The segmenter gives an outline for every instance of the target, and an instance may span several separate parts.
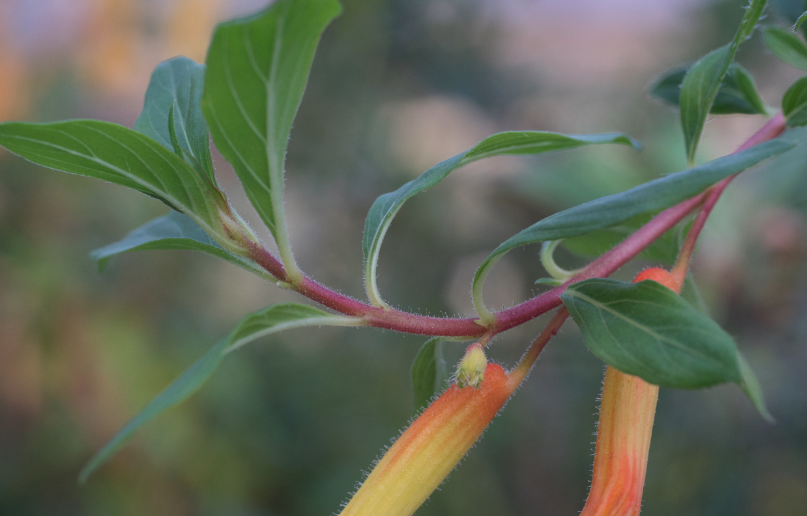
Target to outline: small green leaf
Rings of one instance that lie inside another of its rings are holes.
[[[764,42],[768,49],[779,59],[789,65],[803,71],[807,71],[807,47],[801,38],[789,31],[776,27],[765,27],[763,34]]]
[[[100,179],[131,188],[163,201],[168,206],[189,216],[221,245],[233,245],[221,223],[216,200],[219,194],[183,160],[167,148],[138,132],[116,124],[94,120],[72,120],[61,122],[41,124],[14,122],[0,124],[0,144],[12,152],[40,165],[67,172]]]
[[[705,122],[720,87],[734,58],[739,45],[751,35],[766,5],[766,0],[751,0],[732,42],[711,52],[692,65],[682,81],[680,97],[680,107],[681,123],[684,134],[687,159],[690,165],[694,164],[695,155]]]
[[[189,217],[176,211],[172,211],[167,215],[157,218],[132,231],[121,240],[91,252],[89,256],[98,261],[99,269],[103,270],[113,257],[122,253],[133,251],[178,249],[185,250],[196,250],[205,252],[226,260],[266,279],[274,282],[274,278],[257,264],[245,258],[232,254],[220,246]]]
[[[793,127],[807,125],[807,77],[802,77],[793,83],[788,89],[784,95],[782,101],[782,112],[786,119],[787,125]]]
[[[441,337],[435,337],[426,341],[419,351],[412,365],[411,372],[414,391],[415,414],[426,408],[434,397],[444,390],[449,376],[446,362],[443,356],[443,342]]]
[[[185,153],[178,152],[202,177],[206,177],[212,184],[216,184],[210,152],[208,128],[201,111],[201,102],[205,77],[205,66],[185,57],[177,57],[160,63],[153,72],[145,97],[144,107],[134,125],[134,129],[156,141],[169,149],[175,150],[170,133],[174,133],[176,141]],[[168,117],[172,108],[175,121],[171,123]]]
[[[279,0],[255,15],[221,24],[215,30],[208,53],[205,85],[202,107],[218,149],[235,169],[253,206],[274,236],[288,274],[299,274],[293,259],[287,233],[283,208],[284,164],[290,131],[304,92],[315,51],[321,34],[327,25],[342,9],[336,0]]]
[[[217,344],[158,395],[138,414],[130,421],[99,451],[93,456],[80,473],[79,482],[84,483],[90,475],[119,451],[134,435],[143,426],[160,413],[186,399],[203,385],[211,376],[226,354],[258,338],[284,330],[309,326],[331,325],[336,326],[359,326],[363,321],[359,318],[335,316],[309,306],[293,303],[285,303],[269,307],[244,317],[229,335]]]
[[[759,94],[754,80],[750,73],[738,63],[732,63],[718,91],[710,110],[710,114],[731,114],[735,113],[750,114],[768,114],[772,111],[764,102]],[[659,78],[650,89],[650,94],[659,99],[673,106],[678,106],[682,81],[690,66],[684,66],[671,69]]]
[[[180,157],[183,157],[183,150],[179,143],[176,131],[175,116],[175,104],[172,104],[169,110],[168,121],[169,135],[172,147],[171,148],[174,152],[174,153]]]
[[[651,212],[635,216],[615,226],[588,234],[563,240],[563,246],[575,253],[584,256],[595,257],[607,252],[654,217],[658,212]],[[676,228],[673,228],[655,241],[638,256],[645,259],[670,264],[674,263],[679,248]]]
[[[684,134],[687,159],[690,165],[694,165],[694,158],[707,116],[710,111],[716,95],[733,57],[731,50],[731,45],[726,45],[711,52],[692,65],[683,79],[679,101],[680,105],[681,124]]]
[[[755,407],[765,420],[771,423],[776,422],[767,409],[762,390],[758,380],[750,365],[741,353],[738,350],[737,356],[742,377],[742,381],[740,386],[744,393],[751,401]]]
[[[476,272],[473,282],[473,301],[478,312],[493,317],[483,304],[482,287],[486,276],[498,260],[506,253],[513,249],[524,245],[579,236],[608,228],[622,223],[640,214],[660,211],[696,195],[723,178],[733,175],[753,166],[768,158],[778,155],[794,147],[795,143],[789,141],[785,138],[778,138],[730,155],[716,159],[703,165],[653,180],[621,193],[603,197],[554,214],[521,231],[497,247],[485,260]]]
[[[806,20],[807,22],[807,12],[803,12],[796,21],[791,30],[795,33]]]
[[[365,286],[370,300],[377,306],[386,306],[378,292],[376,280],[377,263],[381,245],[387,230],[398,211],[407,199],[439,183],[453,171],[468,163],[493,156],[534,154],[595,144],[614,143],[628,145],[638,149],[641,144],[622,133],[610,133],[590,135],[566,135],[557,133],[533,131],[498,133],[487,138],[471,149],[446,160],[434,166],[416,179],[405,184],[397,190],[378,197],[369,210],[365,223],[363,246],[365,261]]]
[[[570,314],[582,331],[586,344],[591,351],[609,365],[625,373],[637,376],[652,384],[673,388],[696,389],[732,381],[741,386],[755,405],[765,414],[758,383],[750,369],[740,355],[732,338],[711,319],[693,307],[673,291],[653,281],[626,283],[609,279],[595,278],[571,285],[561,297]]]

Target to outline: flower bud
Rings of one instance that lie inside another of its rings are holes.
[[[474,343],[468,347],[466,353],[459,364],[455,375],[457,384],[459,388],[469,387],[478,388],[482,382],[487,364],[486,357],[482,347],[479,343]]]
[[[489,363],[484,370],[484,378],[478,388],[461,388],[455,383],[422,413],[388,450],[339,516],[411,516],[453,469],[481,435],[512,393],[515,387],[501,366]]]

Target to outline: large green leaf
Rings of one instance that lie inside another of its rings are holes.
[[[732,63],[718,91],[710,110],[710,114],[731,114],[735,113],[752,114],[768,114],[771,110],[763,101],[756,87],[755,81],[749,72],[738,63]],[[690,66],[683,66],[671,69],[661,76],[653,85],[650,90],[651,95],[673,106],[678,106],[682,82]]]
[[[195,222],[189,217],[176,211],[172,211],[167,215],[157,218],[132,231],[119,241],[93,251],[89,256],[98,261],[99,267],[102,271],[113,257],[122,253],[133,251],[178,249],[183,250],[196,250],[205,252],[219,257],[271,281],[275,279],[257,264],[245,258],[232,254],[219,245]]]
[[[694,164],[695,155],[704,125],[720,86],[724,78],[740,44],[751,35],[766,5],[766,0],[752,0],[746,11],[739,28],[732,42],[711,52],[692,65],[682,81],[680,96],[680,107],[681,123],[684,134],[687,158],[690,165]]]
[[[802,77],[793,83],[785,93],[782,100],[782,112],[786,119],[787,125],[793,127],[807,125],[807,77]]]
[[[315,50],[322,32],[326,26],[342,9],[336,0],[279,0],[257,15],[224,23],[216,28],[207,57],[207,69],[202,107],[217,147],[234,168],[243,183],[247,195],[262,219],[273,233],[287,269],[293,266],[283,210],[284,164],[290,130],[304,92]]]
[[[776,27],[766,27],[763,32],[763,36],[765,44],[772,53],[779,59],[787,64],[800,70],[807,71],[807,46],[802,39],[792,32]]]
[[[626,283],[609,279],[595,278],[571,285],[561,297],[570,314],[582,331],[586,344],[593,353],[609,365],[625,373],[638,376],[650,383],[666,387],[689,389],[703,388],[722,383],[734,382],[753,395],[749,396],[762,414],[768,417],[756,380],[750,368],[743,364],[733,339],[712,320],[668,288],[652,281]]]
[[[366,218],[363,240],[363,248],[365,260],[365,286],[370,299],[376,306],[385,306],[377,288],[376,277],[377,263],[381,245],[385,235],[394,217],[405,201],[417,194],[441,182],[448,174],[464,165],[484,158],[503,155],[521,155],[534,154],[594,144],[615,143],[629,145],[639,149],[640,144],[631,138],[621,133],[610,133],[591,135],[567,135],[549,132],[531,131],[498,133],[487,138],[471,149],[446,160],[434,166],[416,179],[405,184],[395,191],[379,196],[371,207]]]
[[[79,479],[81,483],[85,482],[89,475],[118,452],[134,435],[140,428],[160,413],[186,399],[203,385],[211,376],[226,354],[258,338],[284,330],[309,326],[357,326],[362,324],[362,320],[358,318],[332,315],[312,307],[294,303],[285,303],[269,307],[244,317],[229,335],[217,344],[158,395],[138,414],[130,421],[99,451],[90,460],[80,472]]]
[[[443,354],[443,343],[441,337],[435,337],[426,341],[419,351],[412,365],[411,371],[414,393],[414,410],[416,414],[428,406],[431,400],[445,388],[448,376],[448,370]]]
[[[0,145],[37,164],[67,172],[100,179],[125,186],[159,199],[175,210],[187,214],[221,245],[232,245],[221,223],[216,201],[218,194],[192,167],[175,154],[155,141],[138,132],[116,124],[94,120],[72,120],[61,122],[41,124],[14,122],[0,124]]]
[[[169,111],[174,107],[175,133],[179,144],[187,161],[201,174],[215,184],[215,179],[210,152],[208,128],[201,111],[201,102],[205,77],[205,66],[185,57],[176,57],[159,64],[153,72],[145,97],[144,107],[134,125],[134,129],[151,138],[169,149],[173,149],[169,128]]]
[[[552,215],[523,230],[500,245],[489,255],[476,272],[473,282],[473,299],[476,308],[483,320],[492,320],[492,314],[483,306],[482,287],[486,276],[495,263],[507,252],[517,247],[549,240],[555,240],[583,235],[608,228],[624,222],[642,213],[660,211],[696,195],[723,178],[733,175],[792,148],[796,145],[783,137],[750,148],[738,153],[716,159],[703,165],[665,176],[620,193],[599,198]]]

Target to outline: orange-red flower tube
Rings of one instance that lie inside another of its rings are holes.
[[[460,388],[455,384],[430,405],[397,440],[380,461],[339,516],[407,516],[412,515],[453,469],[481,435],[512,393],[516,386],[510,379],[502,367],[496,364],[487,364],[483,379],[477,389],[472,386]]]
[[[580,516],[639,516],[650,444],[659,388],[637,377],[625,374],[609,366],[606,371],[601,402],[592,484],[586,504]],[[680,292],[682,279],[663,269],[654,268],[643,271],[633,281],[652,280],[662,284],[675,291]]]

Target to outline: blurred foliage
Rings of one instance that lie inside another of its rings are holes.
[[[246,312],[275,302],[300,300],[207,255],[179,252],[134,253],[117,259],[100,275],[87,254],[166,210],[157,202],[110,185],[40,169],[0,153],[0,514],[323,515],[334,513],[412,413],[409,365],[425,339],[369,329],[302,329],[255,343],[233,355],[198,394],[145,429],[125,451],[80,488],[75,479],[83,463],[156,393],[221,337]],[[607,9],[585,2],[347,0],[344,14],[326,31],[290,142],[287,207],[292,241],[302,270],[344,293],[363,298],[360,243],[365,213],[375,198],[500,129],[529,129],[577,132],[625,131],[643,141],[645,150],[595,148],[530,159],[500,158],[473,165],[406,205],[388,233],[379,266],[381,292],[395,306],[433,315],[468,313],[472,272],[491,249],[516,232],[558,209],[630,187],[685,166],[677,114],[649,99],[643,89],[664,70],[693,60],[730,39],[742,13],[741,2],[616,2]],[[736,339],[759,375],[777,425],[767,425],[735,388],[723,387],[697,392],[662,390],[645,492],[645,514],[798,515],[807,504],[807,323],[806,156],[789,155],[740,177],[719,203],[696,258],[693,271],[713,315]],[[181,53],[201,61],[214,22],[260,8],[261,1],[123,0],[0,2],[0,119],[100,118],[131,125],[139,112],[150,72],[160,61]],[[589,480],[596,402],[603,369],[570,324],[469,456],[417,514],[464,515],[576,514],[583,505]],[[492,272],[485,298],[496,307],[518,302],[541,288],[538,248],[514,251]],[[774,106],[797,73],[765,55],[758,34],[740,51],[740,61],[755,76],[766,101]],[[734,115],[707,123],[703,158],[728,153],[762,124],[762,117]],[[491,349],[491,359],[512,365],[542,324],[540,320],[505,334]],[[246,205],[231,170],[220,159],[215,163],[224,187],[237,204]],[[578,267],[584,258],[558,251],[560,265]],[[462,355],[462,344],[446,343],[451,364]],[[643,263],[617,273],[624,280]]]

